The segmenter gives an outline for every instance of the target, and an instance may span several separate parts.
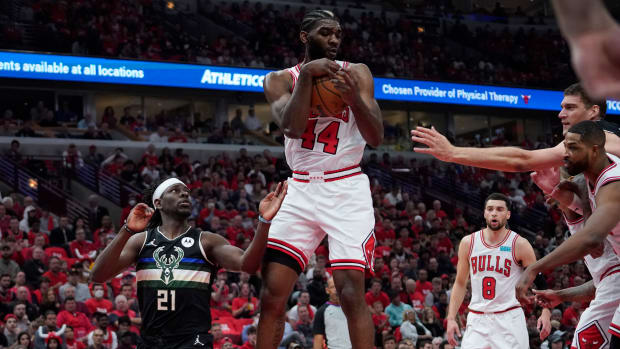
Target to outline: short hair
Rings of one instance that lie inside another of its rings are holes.
[[[597,145],[601,147],[605,147],[605,134],[601,126],[597,122],[593,121],[587,120],[578,123],[569,128],[568,132],[578,134],[581,136],[581,141],[590,145]]]
[[[589,96],[583,87],[580,83],[575,83],[567,87],[564,91],[564,96],[570,95],[571,96],[579,96],[587,108],[591,108],[594,104],[599,106],[599,114],[600,118],[604,118],[606,114],[606,106],[607,108],[606,100],[596,100]]]
[[[486,209],[486,206],[489,200],[500,200],[505,202],[506,204],[507,209],[510,211],[510,199],[505,195],[501,193],[499,193],[495,192],[497,193],[492,193],[485,199],[484,206]]]
[[[391,340],[396,341],[395,337],[393,335],[389,334],[383,337],[383,344],[384,344],[389,341]]]
[[[74,301],[74,302],[76,301],[74,297],[68,297],[66,298],[65,298],[64,302],[65,304],[70,301]]]
[[[247,332],[248,336],[250,334],[256,334],[257,332],[257,330],[255,326],[251,325],[248,329]]]
[[[44,314],[45,319],[46,318],[50,315],[57,315],[56,311],[49,309],[51,310],[47,310]]]
[[[338,22],[338,19],[332,11],[320,9],[316,9],[306,13],[303,18],[300,27],[301,31],[310,32],[316,25],[319,21],[324,20],[333,20]]]

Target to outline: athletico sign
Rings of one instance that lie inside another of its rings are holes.
[[[262,92],[263,79],[270,70],[185,64],[56,55],[9,52],[0,52],[0,77],[119,84],[189,88],[227,90],[245,92]],[[563,92],[557,91],[516,88],[397,79],[374,78],[376,99],[411,102],[468,105],[486,107],[502,107],[539,110],[559,110]],[[608,114],[620,114],[620,102],[608,101]]]

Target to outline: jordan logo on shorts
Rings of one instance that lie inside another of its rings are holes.
[[[201,341],[200,343],[199,336],[198,334],[193,345],[196,346],[205,346]]]

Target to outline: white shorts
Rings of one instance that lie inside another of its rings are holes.
[[[620,338],[620,304],[616,309],[611,323],[609,329],[609,333],[612,335]]]
[[[478,314],[470,311],[467,317],[467,326],[460,347],[462,349],[513,349],[522,349],[529,348],[529,338],[523,309],[519,307],[511,310],[499,313],[492,313]]]
[[[574,334],[571,348],[582,349],[591,349],[608,348],[611,339],[608,332],[612,333],[610,325],[614,316],[614,312],[618,313],[617,309],[620,304],[620,273],[614,273],[602,279],[596,290],[595,298],[591,301],[589,306],[581,315]],[[619,314],[618,320],[620,320]]]
[[[304,180],[294,174],[295,178],[288,178],[288,192],[279,211],[271,224],[268,241],[268,255],[274,251],[282,252],[292,258],[293,265],[287,264],[298,272],[304,271],[308,260],[327,233],[329,248],[329,260],[332,269],[355,269],[363,271],[367,269],[373,270],[375,241],[374,232],[374,212],[368,177],[359,171],[359,166],[357,172],[347,171],[328,175],[329,181],[320,180]],[[266,260],[274,260],[270,256]]]

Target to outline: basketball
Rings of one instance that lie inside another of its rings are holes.
[[[313,79],[312,95],[311,100],[311,106],[312,112],[322,116],[338,116],[345,110],[346,105],[342,99],[340,92],[335,87],[329,76],[321,76]]]

